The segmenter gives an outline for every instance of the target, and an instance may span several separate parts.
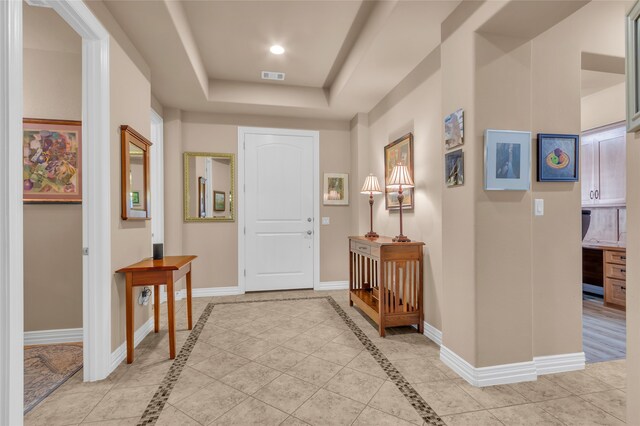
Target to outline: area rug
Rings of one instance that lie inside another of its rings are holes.
[[[83,358],[83,350],[82,343],[70,343],[66,344],[39,345],[25,346],[24,351],[24,413],[27,413],[82,368]]]
[[[405,378],[363,331],[358,326],[331,296],[323,297],[280,298],[275,299],[209,303],[190,333],[186,341],[180,350],[161,384],[152,398],[137,424],[141,426],[154,425],[157,421],[193,350],[212,312],[217,305],[290,301],[316,299],[324,299],[335,311],[340,318],[380,366],[402,394],[414,408],[428,426],[444,426],[444,422]]]

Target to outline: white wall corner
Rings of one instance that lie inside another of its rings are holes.
[[[318,291],[339,290],[348,290],[349,288],[349,282],[347,281],[327,281],[323,282],[319,282],[318,286],[314,290]]]
[[[424,324],[424,335],[439,346],[442,346],[442,332],[430,324],[425,321],[423,324]]]
[[[531,381],[535,381],[537,377],[536,366],[533,360],[525,362],[507,364],[485,367],[476,368],[454,352],[449,349],[445,346],[441,345],[440,359],[444,363],[458,374],[473,386],[482,387]]]
[[[585,369],[586,360],[584,351],[577,353],[572,353],[546,356],[534,357],[533,360],[536,367],[537,375],[541,375],[565,372],[581,370]]]
[[[71,329],[62,329],[42,330],[26,332],[24,334],[24,345],[32,345],[53,344],[83,342],[83,328],[73,328]]]
[[[134,347],[137,347],[148,334],[153,331],[154,327],[154,320],[153,315],[140,327],[134,332]],[[127,347],[126,341],[111,353],[110,368],[110,373],[112,373],[126,357]]]

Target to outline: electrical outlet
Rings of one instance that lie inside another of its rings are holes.
[[[322,225],[330,225],[330,217],[322,217]]]

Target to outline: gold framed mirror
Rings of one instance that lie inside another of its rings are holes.
[[[149,149],[152,143],[128,125],[124,125],[120,127],[121,133],[121,216],[123,220],[148,220],[151,218],[150,213],[150,154]]]
[[[192,152],[184,152],[184,222],[200,222],[235,221],[235,154]]]

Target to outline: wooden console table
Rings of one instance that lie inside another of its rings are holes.
[[[192,299],[191,276],[191,263],[197,256],[189,255],[185,256],[167,256],[159,260],[149,258],[116,271],[117,273],[126,273],[126,327],[127,349],[127,364],[133,363],[134,354],[134,342],[133,287],[142,286],[154,286],[154,330],[156,334],[159,330],[160,305],[159,286],[166,285],[168,313],[169,345],[170,359],[175,359],[175,300],[174,283],[186,275],[187,305],[188,329],[192,330]]]
[[[385,327],[409,325],[418,325],[418,333],[423,333],[423,305],[422,301],[423,287],[423,242],[393,242],[391,237],[380,237],[372,239],[361,236],[349,237],[350,276],[349,274],[350,306],[356,305],[378,325],[380,336],[385,337]]]

